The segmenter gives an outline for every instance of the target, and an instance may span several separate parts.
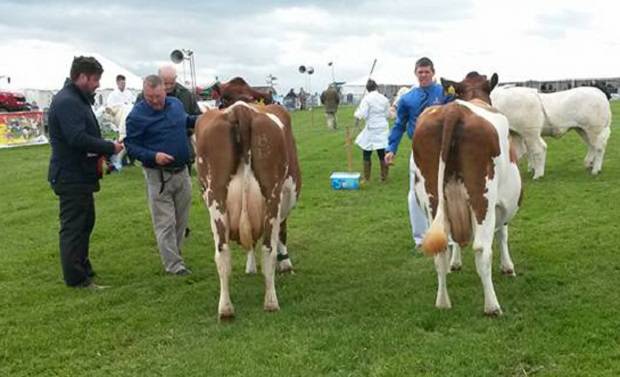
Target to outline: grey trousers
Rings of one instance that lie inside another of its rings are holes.
[[[187,169],[177,173],[164,172],[163,176],[165,184],[162,192],[162,179],[160,169],[144,168],[144,173],[147,184],[147,196],[155,235],[161,259],[167,273],[175,273],[186,268],[181,253],[185,230],[187,228],[192,195],[191,180]]]
[[[413,158],[413,153],[410,154],[410,163],[409,167],[410,173],[410,184],[408,196],[408,205],[413,238],[416,246],[420,245],[429,226],[424,210],[417,203],[415,191],[414,187],[415,175],[417,168]]]

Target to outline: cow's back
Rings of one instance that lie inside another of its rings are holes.
[[[503,209],[498,215],[496,222],[499,225],[506,223],[513,217],[517,210],[521,194],[521,179],[515,157],[511,157],[511,151],[509,135],[509,122],[506,116],[502,113],[480,107],[464,101],[459,101],[477,115],[488,122],[495,129],[498,144],[500,149],[499,154],[493,158],[494,167],[497,180],[497,206]]]
[[[544,115],[541,103],[536,90],[531,88],[518,87],[500,88],[493,89],[490,96],[493,107],[497,109],[505,115],[509,122],[510,129],[521,135],[530,133],[539,134],[544,122]]]
[[[551,93],[541,93],[540,96],[548,118],[543,134],[550,135],[560,135],[572,128],[588,128],[594,132],[598,132],[602,129],[609,126],[610,105],[605,95],[600,89],[592,87],[579,87],[563,91]]]

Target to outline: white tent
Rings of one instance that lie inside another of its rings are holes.
[[[72,60],[76,55],[93,56],[102,64],[104,71],[101,79],[99,91],[107,94],[116,87],[115,79],[118,74],[126,76],[126,88],[136,90],[140,90],[142,86],[142,79],[130,71],[102,55],[97,53],[82,52],[71,46],[64,44],[34,40],[20,40],[0,45],[0,56],[4,57],[0,64],[0,75],[10,77],[11,81],[8,85],[5,80],[0,84],[0,88],[17,91],[24,93],[29,101],[35,100],[42,107],[48,104],[51,96],[63,86],[65,80],[69,75]]]
[[[76,56],[82,55],[95,57],[102,65],[104,69],[101,81],[101,89],[112,89],[116,87],[115,81],[116,75],[123,74],[127,79],[127,88],[134,89],[141,89],[142,81],[140,77],[109,59],[97,53],[82,52],[69,45],[35,40],[28,40],[24,41],[17,41],[0,45],[0,56],[4,57],[0,65],[0,74],[11,77],[11,87],[18,89],[37,89],[56,90],[60,89],[69,73],[72,60]]]

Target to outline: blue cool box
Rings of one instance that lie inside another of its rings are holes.
[[[332,188],[336,190],[355,190],[359,189],[360,185],[359,183],[360,179],[360,173],[342,172],[335,172],[330,175],[331,184]]]

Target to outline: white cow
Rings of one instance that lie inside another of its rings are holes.
[[[125,123],[130,112],[134,105],[129,104],[127,105],[108,106],[100,107],[95,113],[95,115],[100,124],[104,127],[108,127],[113,131],[118,133],[117,141],[123,141],[127,135]],[[127,152],[124,148],[120,153],[111,157],[111,160],[117,170],[121,170],[123,159],[127,153]]]
[[[395,119],[397,114],[398,103],[401,97],[412,89],[414,87],[401,87],[397,92],[395,97],[389,110],[388,115],[389,119]]]
[[[605,95],[601,90],[591,87],[581,87],[554,93],[541,93],[531,88],[517,87],[503,88],[499,87],[492,91],[491,98],[493,106],[505,114],[509,121],[511,131],[517,134],[517,143],[521,145],[519,157],[524,151],[527,155],[529,168],[534,171],[534,179],[542,177],[544,173],[547,146],[541,136],[559,137],[574,128],[588,146],[588,151],[584,161],[585,169],[591,169],[592,176],[597,174],[601,171],[607,141],[610,135],[611,111],[609,103]]]

